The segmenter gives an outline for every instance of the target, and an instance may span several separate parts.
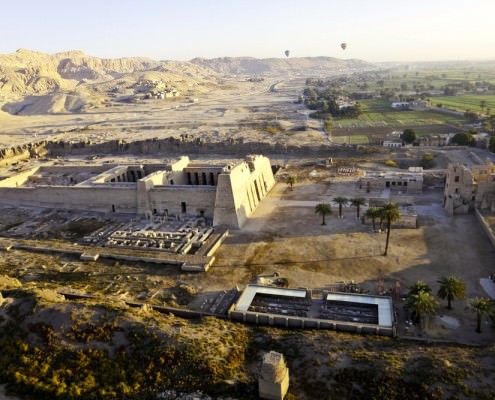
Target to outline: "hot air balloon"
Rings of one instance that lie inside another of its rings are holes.
[[[342,50],[345,50],[347,46],[347,44],[345,43],[341,43],[341,46]]]
[[[289,50],[285,50],[284,54],[285,54],[286,57],[289,57],[290,53],[290,51]]]

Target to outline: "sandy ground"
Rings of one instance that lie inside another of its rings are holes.
[[[285,81],[273,78],[260,82],[228,81],[226,85],[198,97],[198,103],[191,104],[185,99],[150,100],[135,104],[114,103],[109,107],[78,114],[68,114],[16,116],[0,111],[0,147],[16,145],[34,140],[46,139],[89,140],[95,142],[116,139],[136,140],[150,138],[180,137],[183,133],[191,137],[214,142],[241,138],[245,141],[261,141],[305,144],[317,142],[323,142],[327,139],[321,134],[319,121],[309,119],[304,105],[294,103],[304,87],[304,80],[300,79]],[[264,130],[265,124],[276,124],[282,130],[276,133],[270,133]]]
[[[213,280],[219,285],[237,281],[245,283],[258,274],[277,272],[289,279],[290,286],[297,287],[325,288],[334,283],[353,280],[369,291],[376,291],[379,281],[383,279],[386,288],[392,288],[396,281],[400,282],[403,294],[407,293],[407,288],[418,280],[426,281],[435,293],[438,288],[437,280],[444,275],[457,275],[466,282],[468,298],[486,295],[479,283],[479,279],[492,273],[495,260],[495,251],[473,215],[459,216],[455,218],[448,218],[440,207],[442,191],[427,191],[416,199],[420,218],[420,227],[416,229],[397,229],[392,231],[389,257],[382,257],[385,235],[371,232],[370,228],[357,221],[354,208],[344,208],[344,219],[337,218],[337,207],[333,207],[334,215],[327,218],[327,225],[322,227],[320,217],[314,214],[314,203],[319,202],[330,202],[335,195],[361,195],[353,183],[328,184],[305,181],[295,185],[294,191],[290,191],[285,184],[279,183],[257,210],[242,232],[234,232],[217,254],[217,262],[208,275],[207,280]],[[439,314],[452,316],[460,321],[461,327],[457,329],[445,329],[435,324],[430,324],[429,334],[435,337],[469,341],[488,340],[494,333],[488,325],[483,335],[474,334],[475,321],[474,314],[465,310],[466,301],[457,301],[452,311],[446,310],[444,302],[440,303]]]

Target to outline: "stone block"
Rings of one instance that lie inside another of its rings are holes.
[[[288,390],[289,384],[289,371],[286,365],[283,355],[274,351],[270,351],[264,355],[261,367],[259,382],[259,394],[260,398],[270,400],[283,400]]]
[[[80,257],[81,260],[86,261],[96,261],[98,260],[100,255],[98,253],[94,254],[88,253],[82,253]]]

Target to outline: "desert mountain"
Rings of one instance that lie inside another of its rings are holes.
[[[3,109],[12,114],[35,114],[77,112],[100,106],[112,99],[132,99],[137,94],[145,96],[147,90],[157,96],[167,93],[189,95],[203,92],[216,83],[216,72],[191,63],[172,61],[157,61],[145,58],[134,57],[130,58],[106,59],[89,56],[79,51],[73,51],[51,54],[21,49],[12,54],[0,55],[0,102],[4,104]]]
[[[163,99],[171,97],[193,96],[207,92],[219,85],[219,77],[229,75],[291,75],[314,76],[338,72],[347,72],[360,69],[371,69],[373,65],[360,60],[343,60],[329,57],[279,58],[260,59],[244,57],[204,59],[196,58],[188,62],[176,61],[159,61],[139,57],[107,59],[90,56],[80,51],[71,51],[51,54],[21,49],[12,54],[0,55],[0,106],[2,110],[14,115],[84,112],[95,108],[111,106],[116,103],[142,101],[148,99]]]
[[[14,94],[38,94],[58,89],[69,89],[86,80],[105,80],[118,77],[123,74],[150,69],[159,66],[158,62],[152,60],[141,58],[102,59],[85,55],[82,51],[72,51],[53,54],[54,55],[22,49],[13,54],[0,55],[0,94],[5,95]]]
[[[373,69],[373,64],[361,60],[353,59],[346,60],[330,57],[307,57],[285,58],[272,58],[260,59],[249,57],[224,57],[210,59],[198,58],[192,59],[191,63],[214,70],[218,73],[234,75],[274,75],[287,73],[298,74],[306,76],[312,76],[324,73],[340,71],[346,71],[362,69]]]

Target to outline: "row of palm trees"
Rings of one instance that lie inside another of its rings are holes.
[[[409,290],[406,302],[406,307],[411,314],[413,321],[421,326],[429,317],[435,314],[438,308],[438,301],[432,293],[431,287],[422,281],[417,281]],[[438,281],[439,287],[437,295],[440,299],[447,300],[447,309],[452,309],[452,302],[455,300],[464,299],[466,292],[465,283],[459,278],[455,276],[442,277]],[[477,317],[477,323],[476,332],[481,333],[481,324],[483,316],[490,316],[495,317],[495,308],[494,303],[490,299],[477,297],[468,301],[468,307],[476,313]]]
[[[380,219],[380,228],[385,220],[386,224],[386,242],[383,256],[387,256],[389,247],[391,227],[392,224],[400,219],[400,211],[398,206],[392,202],[382,207],[373,207],[368,209],[365,215],[372,220],[373,230],[377,230],[375,225],[376,219]],[[359,219],[361,206],[366,205],[366,200],[363,198],[357,198],[349,199],[340,196],[332,199],[339,207],[339,218],[342,218],[342,208],[350,202],[356,209],[356,213],[357,219]],[[321,203],[316,205],[314,212],[322,217],[322,225],[326,225],[326,216],[331,215],[332,213],[331,205],[327,203]]]
[[[356,216],[358,220],[360,217],[360,212],[361,206],[365,205],[366,203],[366,199],[360,197],[351,199],[346,198],[346,197],[339,196],[332,199],[339,207],[339,218],[343,218],[343,213],[342,215],[343,207],[348,205],[349,204],[350,204],[355,207],[356,207]]]
[[[340,196],[332,198],[332,201],[338,205],[339,209],[339,218],[343,218],[343,207],[349,204],[356,207],[356,216],[358,220],[360,217],[360,210],[362,206],[366,204],[366,199],[362,198],[357,198],[349,199],[345,197]],[[323,215],[324,214],[328,215],[332,214],[331,206],[328,204],[323,204],[329,207],[318,208],[322,204],[318,204],[317,207],[318,211],[315,210],[317,214]]]
[[[438,301],[432,294],[431,288],[424,281],[419,281],[410,288],[407,296],[406,307],[411,313],[413,320],[421,325],[424,319],[436,313],[438,306]],[[376,231],[376,221],[379,220],[379,226],[381,231],[383,228],[383,223],[386,222],[386,242],[383,256],[387,256],[390,239],[391,225],[400,219],[400,211],[398,206],[393,203],[389,203],[382,207],[371,207],[366,210],[365,216],[372,221],[373,230]],[[452,309],[452,302],[455,300],[464,299],[466,290],[464,282],[459,278],[455,276],[443,277],[437,281],[440,285],[437,294],[440,299],[447,300],[447,309]],[[483,316],[491,316],[495,321],[495,304],[491,299],[480,297],[476,297],[468,301],[468,307],[476,313],[477,317],[477,321],[476,332],[481,333],[481,324]],[[350,204],[356,208],[356,216],[359,220],[361,207],[366,204],[365,198],[357,198],[349,199],[345,197],[339,196],[332,199],[339,207],[339,218],[343,217],[342,212],[344,206]],[[330,203],[320,203],[315,206],[315,213],[322,217],[322,225],[326,225],[326,216],[333,214]],[[288,185],[292,188],[296,181],[295,177],[290,176],[287,181]]]

